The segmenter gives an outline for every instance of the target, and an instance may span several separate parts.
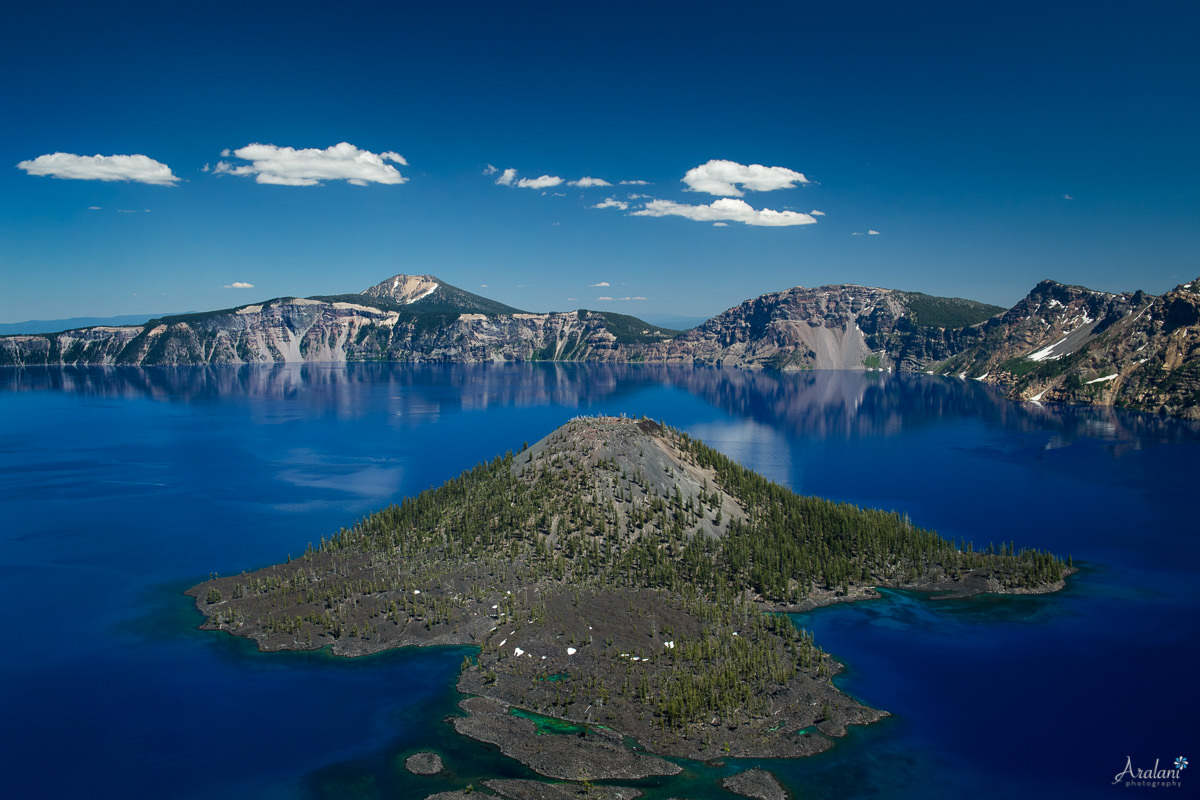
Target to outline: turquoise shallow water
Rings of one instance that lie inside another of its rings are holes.
[[[1155,791],[1111,785],[1128,758],[1147,767],[1195,752],[1196,566],[1200,551],[1193,511],[1200,439],[1193,425],[1097,409],[1045,408],[1008,403],[984,386],[923,376],[820,372],[788,376],[715,370],[537,365],[434,368],[363,364],[351,367],[0,371],[0,606],[7,611],[8,656],[0,662],[0,769],[7,797],[410,797],[527,771],[489,748],[456,737],[442,719],[455,711],[454,678],[465,651],[455,648],[397,652],[352,662],[319,654],[258,654],[243,641],[194,630],[198,617],[180,591],[213,571],[232,572],[276,561],[372,509],[451,477],[477,461],[537,439],[577,413],[625,413],[663,419],[799,491],[901,510],[948,536],[1044,547],[1073,556],[1083,571],[1055,596],[937,601],[898,592],[872,603],[825,609],[796,618],[848,666],[838,680],[846,690],[895,716],[841,739],[830,752],[809,760],[764,763],[800,797],[1084,797]],[[733,761],[721,769],[686,763],[683,776],[642,783],[648,797],[724,797],[718,778],[749,765]],[[403,756],[429,746],[444,753],[451,775],[419,779],[402,770]]]

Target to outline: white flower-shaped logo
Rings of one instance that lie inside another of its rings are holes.
[[[1178,770],[1183,770],[1188,766],[1188,762],[1186,758],[1182,756],[1178,756],[1175,761],[1175,768]]]

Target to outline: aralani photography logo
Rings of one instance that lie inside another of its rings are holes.
[[[1174,759],[1174,768],[1160,769],[1160,760],[1156,759],[1152,769],[1134,768],[1131,757],[1127,755],[1127,761],[1124,769],[1115,775],[1113,784],[1123,783],[1127,787],[1172,788],[1181,786],[1181,775],[1188,765],[1188,758],[1181,756]]]

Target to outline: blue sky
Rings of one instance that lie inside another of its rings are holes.
[[[0,322],[225,308],[276,296],[357,292],[397,272],[431,273],[454,285],[533,311],[602,308],[638,315],[708,316],[764,291],[845,282],[962,296],[1010,306],[1044,277],[1105,290],[1163,291],[1200,275],[1200,7],[1195,2],[1113,3],[605,3],[573,2],[200,4],[44,2],[7,11],[0,38],[5,120],[0,133]]]

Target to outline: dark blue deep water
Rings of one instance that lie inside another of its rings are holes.
[[[415,798],[496,776],[528,774],[492,749],[455,736],[443,720],[459,700],[453,686],[465,649],[402,651],[354,661],[313,654],[258,654],[242,640],[194,629],[200,618],[181,591],[213,572],[235,572],[273,563],[379,506],[441,482],[475,463],[540,438],[574,415],[598,413],[644,415],[673,424],[799,492],[902,511],[946,536],[1051,549],[1082,567],[1064,592],[1046,597],[980,597],[949,602],[896,592],[879,601],[825,609],[796,618],[847,665],[838,680],[845,690],[895,716],[839,740],[830,752],[808,760],[764,763],[800,798],[1197,796],[1200,780],[1197,716],[1200,435],[1193,424],[1101,409],[1011,404],[986,386],[925,376],[848,373],[767,374],[727,370],[559,365],[452,366],[359,365],[196,369],[0,371],[0,615],[6,648],[0,663],[0,797],[320,798]],[[716,782],[746,762],[718,768],[688,763],[683,776],[643,786],[648,797],[725,797]],[[1179,755],[1193,760],[1177,789],[1112,785],[1124,766],[1166,768]],[[403,771],[404,755],[430,746],[444,753],[450,776],[419,779]]]

